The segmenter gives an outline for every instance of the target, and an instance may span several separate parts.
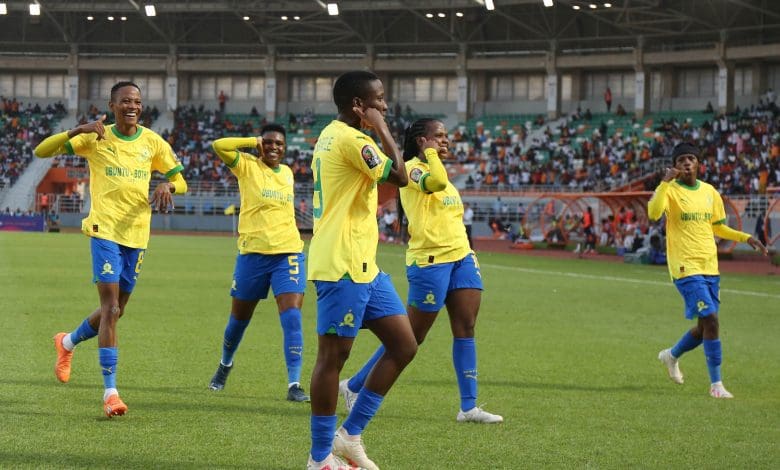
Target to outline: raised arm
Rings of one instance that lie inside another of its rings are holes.
[[[227,137],[215,140],[212,144],[213,149],[217,155],[224,163],[230,167],[234,167],[238,157],[237,150],[241,148],[257,148],[262,151],[262,137]]]
[[[99,119],[76,127],[67,131],[51,135],[38,144],[34,150],[35,156],[41,158],[49,158],[58,155],[69,153],[65,146],[70,139],[80,134],[96,133],[99,141],[103,138],[105,131],[103,123],[106,119],[106,115],[102,115]]]
[[[444,190],[448,182],[448,177],[446,169],[442,163],[436,148],[425,147],[424,154],[429,166],[429,175],[422,181],[424,190],[431,192],[436,192]],[[426,140],[424,145],[428,145],[429,141],[435,145],[437,145],[435,141],[430,141]]]
[[[656,189],[648,204],[648,216],[650,220],[658,220],[663,214],[667,207],[667,202],[666,193],[668,190],[670,182],[679,175],[680,171],[675,168],[667,168],[662,181]]]

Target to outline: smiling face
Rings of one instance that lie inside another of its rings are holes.
[[[114,113],[117,128],[123,133],[129,135],[135,132],[135,127],[138,123],[142,109],[142,105],[141,94],[138,88],[128,85],[117,89],[109,103],[109,109]]]
[[[262,134],[262,155],[261,160],[268,166],[272,168],[277,168],[285,154],[286,146],[285,136],[281,133],[277,131],[267,131]]]
[[[697,157],[691,154],[684,154],[676,157],[675,162],[675,168],[680,172],[679,179],[689,186],[693,186],[696,182],[699,163]]]
[[[439,121],[432,121],[427,124],[425,139],[430,141],[431,140],[435,141],[437,145],[437,152],[440,158],[444,159],[448,157],[449,153],[449,140],[447,130],[443,123]]]

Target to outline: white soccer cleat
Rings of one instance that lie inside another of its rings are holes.
[[[712,384],[709,392],[710,396],[714,398],[734,398],[734,396],[724,388],[723,384],[720,381]]]
[[[333,442],[333,453],[337,456],[342,458],[352,465],[368,470],[379,470],[379,468],[372,460],[367,457],[360,435],[354,436],[349,435],[343,427],[340,427],[335,434]]]
[[[339,391],[344,399],[346,411],[350,412],[357,398],[358,394],[349,390],[348,385],[348,378],[339,382]]]
[[[458,422],[471,422],[491,424],[499,423],[503,423],[503,417],[499,415],[493,414],[485,411],[479,407],[475,407],[470,410],[465,412],[460,410],[456,418]]]
[[[309,456],[307,464],[307,470],[363,470],[358,467],[351,466],[331,453],[326,459],[321,462],[315,462],[311,456]]]
[[[674,357],[671,353],[671,349],[665,349],[660,351],[658,355],[658,359],[667,367],[669,378],[674,382],[678,384],[684,384],[683,376],[679,368],[678,359]]]

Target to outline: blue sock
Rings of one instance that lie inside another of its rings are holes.
[[[694,349],[702,343],[702,339],[697,339],[693,336],[689,330],[683,335],[677,343],[671,349],[671,353],[675,358],[679,358],[684,353]]]
[[[79,326],[76,330],[70,333],[70,338],[71,342],[75,345],[81,342],[89,339],[96,336],[98,333],[98,331],[94,330],[89,323],[88,318],[86,318]]]
[[[284,311],[280,314],[280,320],[283,332],[283,339],[284,353],[288,375],[288,383],[300,382],[303,346],[302,323],[302,318],[301,311],[296,308],[291,308]]]
[[[722,351],[720,339],[710,340],[705,339],[703,342],[704,351],[711,382],[714,383],[721,381],[721,373]]]
[[[477,392],[477,371],[476,348],[474,338],[454,338],[453,347],[453,364],[455,369],[461,400],[461,411],[468,411],[476,406]]]
[[[383,401],[384,397],[369,390],[364,387],[360,392],[349,415],[342,425],[349,435],[357,435],[361,434],[369,422],[377,412]]]
[[[245,330],[249,324],[249,320],[239,320],[230,315],[224,334],[223,350],[221,362],[224,365],[232,365],[233,357],[241,341]]]
[[[381,357],[385,350],[384,346],[380,345],[376,352],[372,356],[356,374],[348,380],[348,389],[357,393],[362,389],[368,375],[380,357]]]
[[[118,349],[115,347],[109,347],[105,348],[99,348],[99,359],[104,381],[104,386],[106,389],[111,388],[116,388],[116,372],[118,360]]]
[[[310,420],[312,445],[310,452],[312,459],[317,462],[321,462],[331,453],[332,447],[332,442],[336,431],[337,419],[337,415],[327,416],[321,416],[311,415],[311,422]]]

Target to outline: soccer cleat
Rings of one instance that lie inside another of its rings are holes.
[[[723,384],[719,381],[711,385],[709,393],[713,398],[734,398],[734,396],[724,388]]]
[[[352,392],[348,387],[348,378],[339,382],[339,393],[343,396],[347,412],[350,412],[357,398],[358,393]]]
[[[321,462],[315,462],[310,454],[307,464],[307,470],[363,470],[359,467],[355,467],[346,463],[331,453],[326,459]]]
[[[658,355],[658,359],[667,367],[669,378],[674,382],[678,384],[684,384],[683,376],[679,368],[678,359],[674,357],[671,353],[671,349],[665,349],[660,351]]]
[[[458,422],[471,422],[491,424],[503,422],[503,416],[492,414],[483,410],[479,407],[475,407],[466,412],[460,410],[456,418]]]
[[[111,394],[104,402],[104,411],[107,417],[110,418],[114,416],[119,416],[123,415],[127,412],[128,408],[126,404],[120,399],[118,394]]]
[[[300,402],[310,402],[310,397],[307,395],[299,384],[294,384],[288,388],[287,397],[287,401]]]
[[[361,436],[350,436],[342,426],[337,431],[334,437],[333,444],[333,453],[347,461],[351,465],[368,470],[379,470],[379,467],[371,460],[366,455]]]
[[[221,391],[225,386],[226,381],[229,374],[232,369],[233,365],[227,366],[220,363],[217,370],[211,380],[209,385],[209,389],[213,391]]]
[[[55,335],[53,339],[57,355],[57,358],[55,366],[55,374],[58,380],[63,383],[67,383],[69,381],[71,370],[71,364],[73,353],[72,351],[68,351],[62,344],[62,340],[68,333],[61,332]]]

